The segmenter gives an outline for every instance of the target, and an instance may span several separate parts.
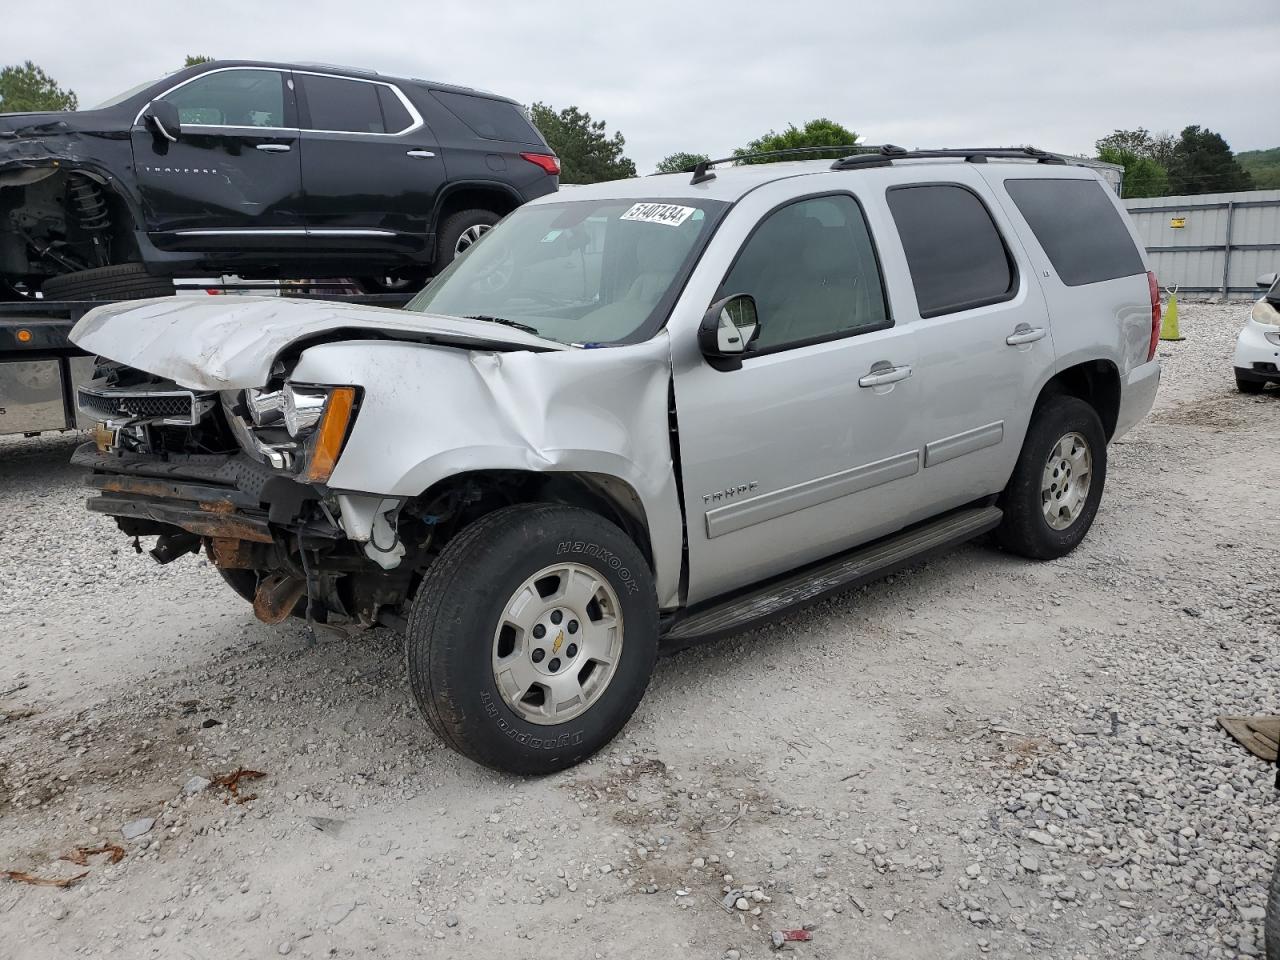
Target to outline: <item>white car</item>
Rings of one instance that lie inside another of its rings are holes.
[[[1233,360],[1234,371],[1238,389],[1243,393],[1260,393],[1267,383],[1280,383],[1280,283],[1276,271],[1258,277],[1257,286],[1267,291],[1254,305],[1249,319],[1239,335]]]

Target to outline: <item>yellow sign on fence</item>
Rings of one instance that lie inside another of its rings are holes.
[[[1170,221],[1170,228],[1185,228],[1186,222],[1186,217],[1173,217]]]

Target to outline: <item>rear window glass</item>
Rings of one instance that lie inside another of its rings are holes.
[[[326,131],[339,131],[373,133],[383,133],[384,129],[377,91],[377,85],[365,82],[324,76],[300,75],[310,115],[310,129]]]
[[[1029,225],[1063,283],[1070,287],[1144,273],[1145,268],[1125,223],[1100,183],[1092,180],[1062,179],[1019,179],[1005,179],[1006,190]]]
[[[436,91],[432,95],[469,127],[477,136],[486,139],[532,143],[539,143],[539,137],[519,106],[510,102],[450,92]]]
[[[889,189],[887,199],[905,251],[921,317],[933,317],[1011,299],[1015,290],[1015,276],[1009,252],[982,200],[966,188],[953,185],[922,185]]]
[[[405,130],[412,124],[413,120],[396,93],[389,87],[376,85],[378,99],[381,107],[386,130],[393,133]]]

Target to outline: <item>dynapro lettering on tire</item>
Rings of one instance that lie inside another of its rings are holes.
[[[477,762],[509,773],[548,774],[580,762],[609,742],[624,726],[642,697],[656,658],[658,633],[657,604],[652,574],[640,550],[618,526],[585,509],[552,504],[525,504],[500,509],[475,521],[449,542],[427,570],[414,599],[406,635],[410,685],[421,712],[442,741]],[[543,569],[557,564],[587,567],[617,595],[623,640],[609,681],[584,710],[564,722],[534,722],[514,711],[496,684],[494,648],[501,618],[514,592]]]
[[[520,743],[533,749],[543,749],[548,750],[564,748],[583,743],[584,733],[581,729],[559,735],[553,739],[544,737],[530,736],[507,722],[499,710],[499,704],[495,703],[493,698],[487,691],[481,696],[485,711],[497,724],[504,734]]]
[[[556,551],[557,555],[576,554],[588,557],[604,564],[609,568],[617,572],[628,592],[633,593],[639,591],[639,586],[635,581],[629,569],[623,565],[622,560],[606,548],[596,544],[580,541],[561,541]]]

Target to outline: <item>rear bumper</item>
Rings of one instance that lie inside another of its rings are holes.
[[[1154,403],[1160,381],[1161,373],[1159,363],[1153,360],[1135,367],[1129,373],[1121,387],[1120,406],[1115,429],[1111,439],[1116,441],[1122,437],[1149,413]]]

